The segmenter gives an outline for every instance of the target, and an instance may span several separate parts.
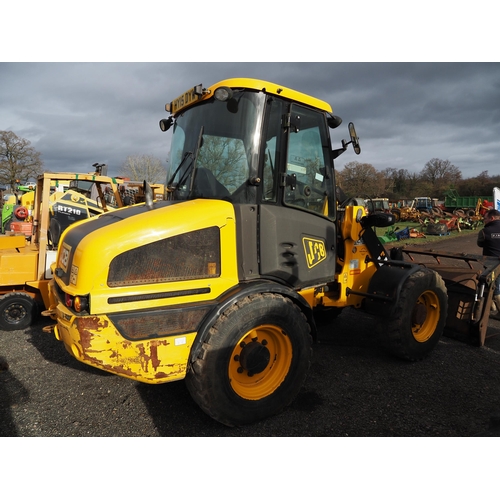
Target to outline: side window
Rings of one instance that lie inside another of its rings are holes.
[[[327,146],[325,130],[324,117],[320,114],[304,108],[292,106],[292,121],[296,125],[291,127],[288,144],[286,169],[287,179],[285,191],[285,204],[301,208],[324,215],[330,215],[329,202],[333,195],[333,181],[328,174],[328,157],[326,156]]]

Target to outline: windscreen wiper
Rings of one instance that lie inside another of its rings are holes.
[[[184,155],[179,165],[176,169],[172,176],[167,184],[167,188],[171,191],[175,191],[181,186],[182,186],[189,175],[192,171],[192,173],[189,190],[189,195],[191,195],[193,189],[194,181],[196,170],[196,164],[198,155],[202,142],[204,128],[202,125],[199,135],[195,152],[187,151]],[[191,162],[187,165],[183,174],[180,180],[174,185],[172,184],[177,174],[188,158],[191,158]]]
[[[168,183],[167,184],[167,188],[172,191],[176,190],[178,186],[180,186],[185,177],[186,173],[186,171],[184,174],[181,180],[175,185],[177,186],[172,186],[172,183],[175,178],[177,174],[188,158],[193,156],[193,152],[189,151],[186,151],[180,163],[171,177]],[[185,169],[188,173],[189,169],[189,168]]]

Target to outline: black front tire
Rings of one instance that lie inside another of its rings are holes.
[[[36,302],[30,295],[19,292],[12,292],[0,297],[0,330],[9,331],[25,329],[32,324],[38,313],[38,307]]]
[[[245,297],[228,308],[217,320],[210,330],[197,357],[190,366],[186,378],[186,385],[195,402],[210,416],[223,424],[230,426],[244,425],[266,418],[279,412],[292,402],[304,383],[310,365],[312,353],[312,341],[309,324],[301,310],[289,299],[277,294],[263,293]]]
[[[446,321],[448,304],[447,290],[443,280],[439,274],[427,268],[422,268],[409,277],[403,285],[395,311],[391,318],[383,322],[383,326],[390,350],[397,356],[407,360],[414,361],[422,359],[432,351],[439,341],[443,333]]]

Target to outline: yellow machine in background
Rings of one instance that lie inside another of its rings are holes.
[[[49,302],[47,285],[52,276],[50,266],[54,262],[60,237],[66,228],[78,221],[87,219],[106,212],[145,201],[145,182],[128,181],[95,173],[82,174],[74,173],[46,173],[39,177],[35,189],[28,190],[18,197],[13,195],[11,200],[12,206],[8,211],[5,234],[0,236],[0,331],[22,329],[32,324],[41,311],[49,307]],[[164,198],[164,184],[153,184],[146,188],[152,191],[154,198],[160,200]]]
[[[58,240],[63,231],[75,221],[91,217],[109,210],[104,195],[105,191],[111,191],[118,201],[110,208],[124,207],[118,189],[123,181],[114,178],[92,174],[60,173],[45,173],[39,177],[36,188],[23,195],[14,211],[15,218],[11,221],[6,234],[0,236],[0,330],[14,330],[28,327],[38,316],[39,312],[49,306],[47,285],[52,276],[50,266],[55,260]],[[87,186],[95,186],[98,201],[89,198],[79,190],[83,182]]]
[[[446,320],[447,296],[442,278],[434,271],[406,262],[391,260],[372,228],[394,224],[394,216],[383,213],[370,215],[354,200],[338,198],[333,161],[351,145],[358,155],[361,151],[353,123],[348,126],[350,139],[333,150],[329,133],[343,122],[326,102],[285,87],[260,80],[236,78],[205,88],[199,84],[165,106],[170,116],[160,121],[162,131],[173,129],[168,176],[166,182],[167,200],[155,201],[148,195],[145,203],[73,224],[61,237],[50,289],[52,305],[45,313],[57,321],[53,332],[75,358],[94,367],[139,381],[154,384],[184,379],[193,398],[206,413],[226,425],[238,425],[261,419],[280,411],[293,400],[303,383],[311,361],[311,342],[315,335],[315,313],[330,313],[332,318],[347,306],[376,315],[385,327],[389,346],[397,356],[411,360],[425,357],[439,341]]]

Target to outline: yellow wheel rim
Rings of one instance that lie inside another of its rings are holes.
[[[422,343],[427,341],[432,337],[439,322],[440,316],[440,307],[439,300],[435,292],[429,290],[421,294],[417,301],[412,314],[412,332],[416,341]]]
[[[250,400],[259,400],[275,392],[286,376],[290,369],[292,358],[292,344],[289,338],[280,327],[272,325],[262,325],[247,332],[239,341],[232,352],[228,370],[231,386],[238,396]]]

